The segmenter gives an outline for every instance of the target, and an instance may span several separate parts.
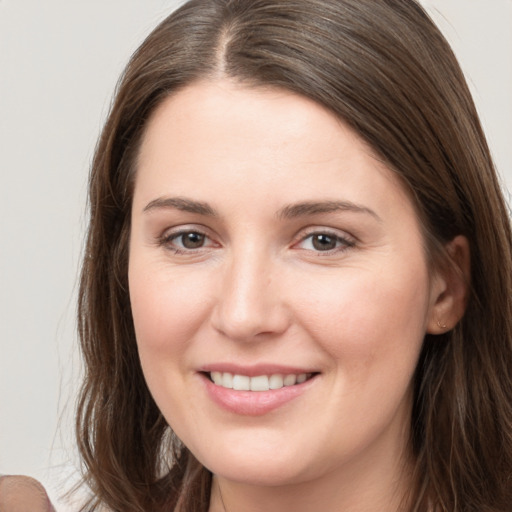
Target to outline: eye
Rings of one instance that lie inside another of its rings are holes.
[[[195,230],[182,230],[180,231],[164,235],[161,240],[161,244],[177,253],[184,253],[208,247],[214,246],[215,244],[206,234]]]
[[[300,240],[300,242],[296,245],[301,249],[318,252],[334,252],[341,251],[347,248],[354,246],[354,242],[351,240],[336,234],[328,232],[320,232],[311,233]]]
[[[205,243],[206,237],[204,234],[196,232],[187,232],[175,236],[172,240],[183,248],[188,249],[197,249],[203,247]]]

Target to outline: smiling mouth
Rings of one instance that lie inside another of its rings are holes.
[[[276,390],[286,387],[298,385],[310,380],[316,374],[312,373],[288,374],[283,374],[261,375],[252,377],[245,375],[236,374],[225,372],[212,371],[205,374],[216,385],[228,389],[232,389],[236,391],[253,391],[258,392]]]

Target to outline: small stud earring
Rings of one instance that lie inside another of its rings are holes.
[[[443,323],[441,323],[438,319],[437,322],[437,326],[441,329],[446,329],[447,327],[447,325]]]

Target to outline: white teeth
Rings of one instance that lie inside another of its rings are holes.
[[[247,376],[239,375],[234,375],[233,378],[233,389],[241,391],[244,390],[248,391],[251,387],[251,378]]]
[[[239,391],[264,391],[281,389],[285,386],[291,386],[305,382],[312,375],[304,373],[296,375],[295,374],[281,375],[283,374],[262,375],[253,377],[225,372],[214,371],[210,373],[211,380],[217,385],[222,387]]]
[[[286,375],[284,378],[284,386],[291,386],[296,384],[297,376],[292,374],[290,375]]]
[[[211,378],[214,383],[218,385],[222,385],[222,374],[223,373],[214,371],[215,372],[211,372]]]
[[[223,387],[231,389],[233,388],[233,375],[230,373],[223,373],[222,376],[222,381],[220,385]]]
[[[269,379],[267,376],[263,375],[263,376],[252,377],[250,380],[250,390],[253,391],[268,391],[269,389]]]
[[[283,377],[282,375],[276,374],[275,375],[271,375],[269,379],[269,388],[272,389],[279,389],[283,387],[284,386]]]

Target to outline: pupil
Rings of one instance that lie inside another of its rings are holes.
[[[185,234],[182,238],[182,242],[184,247],[189,249],[193,249],[201,247],[204,243],[204,235],[197,233],[192,232]]]
[[[330,250],[336,248],[336,242],[335,238],[324,234],[315,235],[312,242],[315,249],[322,251]]]

